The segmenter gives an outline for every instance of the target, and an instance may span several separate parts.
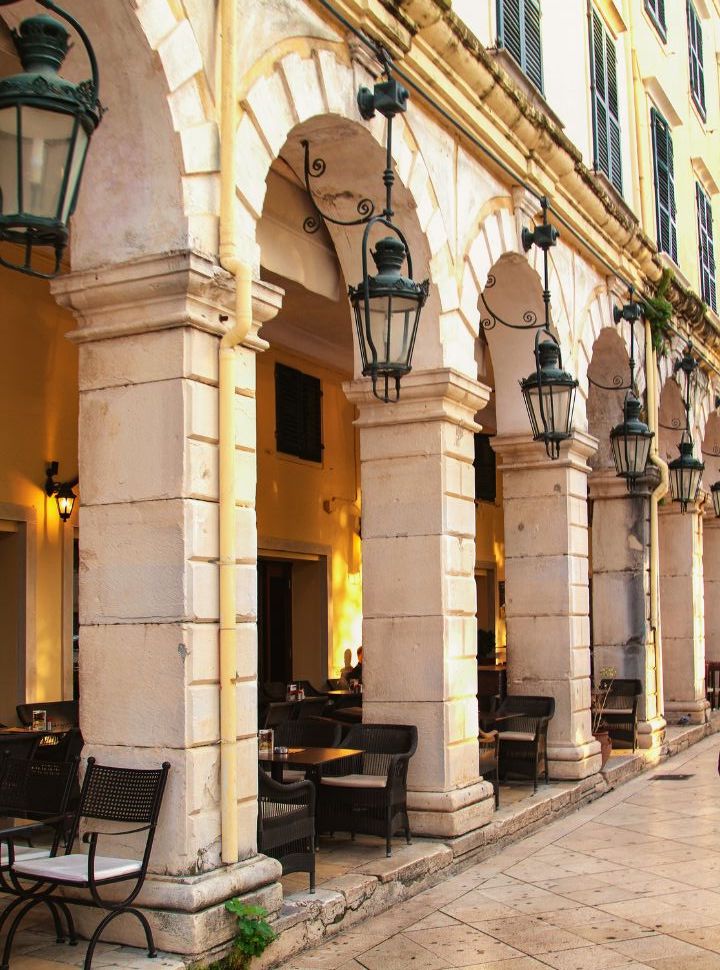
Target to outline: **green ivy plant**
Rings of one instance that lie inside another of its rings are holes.
[[[662,357],[666,356],[670,343],[671,332],[669,326],[673,311],[673,306],[667,297],[673,277],[672,271],[664,268],[654,296],[644,299],[644,314],[650,325],[652,345],[658,355]]]
[[[250,965],[253,957],[260,956],[275,939],[276,935],[266,920],[267,912],[263,907],[243,904],[237,897],[225,902],[225,909],[236,917],[237,931],[230,951],[223,959],[209,965],[207,970],[246,970]]]

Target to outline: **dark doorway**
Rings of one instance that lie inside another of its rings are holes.
[[[292,645],[292,563],[260,559],[258,563],[258,679],[261,684],[273,681],[288,684],[293,678]]]

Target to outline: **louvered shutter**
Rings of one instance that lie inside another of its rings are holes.
[[[664,41],[666,38],[665,0],[645,0],[645,7],[658,29]]]
[[[322,457],[321,386],[318,379],[282,364],[277,364],[275,370],[276,440],[276,447],[278,451],[308,460],[319,462]]]
[[[693,4],[688,0],[687,9],[689,59],[690,86],[693,99],[703,118],[706,116],[704,76],[702,37],[702,25]]]
[[[606,30],[597,12],[593,10],[592,18],[591,59],[593,99],[594,166],[606,175],[618,191],[622,193],[622,174],[620,140],[619,107],[617,81],[616,50],[613,40]]]
[[[677,262],[677,239],[673,152],[672,139],[669,127],[657,110],[651,109],[651,116],[655,178],[657,234],[657,240],[660,250],[669,254],[673,260]]]
[[[701,292],[702,298],[713,310],[717,310],[717,301],[715,267],[713,229],[712,209],[710,199],[700,184],[696,182],[696,199],[700,264]]]
[[[497,12],[498,18],[498,38],[500,45],[507,49],[529,79],[542,91],[542,59],[540,25],[540,0],[498,0]]]

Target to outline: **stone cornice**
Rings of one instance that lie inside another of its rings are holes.
[[[488,387],[450,368],[443,368],[431,371],[413,371],[401,380],[400,400],[392,405],[384,404],[373,396],[370,378],[346,382],[343,386],[347,398],[359,408],[359,416],[355,423],[360,427],[370,427],[436,421],[448,421],[475,432],[480,429],[474,418],[475,414],[487,404],[491,393]]]
[[[233,277],[205,255],[190,250],[148,256],[98,269],[63,275],[52,282],[51,289],[58,303],[72,309],[78,322],[78,328],[67,336],[74,342],[81,343],[180,327],[192,327],[220,337],[233,325],[235,309],[235,287]],[[256,335],[258,328],[277,313],[282,303],[282,290],[268,283],[253,281],[253,327],[245,344],[262,350],[268,345]]]
[[[599,470],[595,470],[589,475],[588,486],[589,497],[594,499],[615,500],[630,500],[636,498],[648,498],[651,492],[657,484],[659,476],[656,470],[651,468],[650,473],[645,475],[637,483],[633,492],[628,490],[625,480],[617,476],[614,468],[606,468]]]

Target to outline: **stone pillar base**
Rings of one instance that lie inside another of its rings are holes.
[[[269,913],[277,912],[282,906],[281,865],[275,860],[259,854],[240,863],[195,876],[148,875],[137,905],[150,921],[157,949],[197,958],[228,942],[236,933],[235,918],[225,911],[224,904],[228,898],[241,897],[250,904],[263,906]],[[136,919],[125,917],[112,921],[101,941],[145,947],[143,929]],[[76,905],[71,907],[78,932],[83,937],[89,937],[97,926],[102,914],[99,909]],[[102,898],[122,899],[127,893],[122,884],[102,888]],[[88,898],[86,892],[65,890],[67,898]]]
[[[665,739],[666,719],[659,715],[646,721],[639,721],[637,727],[637,746],[641,749],[646,750],[660,748]]]
[[[494,811],[494,795],[491,782],[482,781],[466,787],[446,792],[434,792],[408,791],[407,800],[411,831],[414,835],[444,838],[455,838],[482,827],[491,821]]]
[[[668,724],[677,724],[680,718],[687,717],[692,724],[699,724],[706,723],[709,719],[709,715],[710,703],[705,699],[693,699],[685,701],[665,701],[665,711],[666,719]]]
[[[568,744],[548,744],[549,775],[551,779],[562,780],[581,780],[600,771],[601,766],[600,743],[594,739],[586,743],[578,745]]]

